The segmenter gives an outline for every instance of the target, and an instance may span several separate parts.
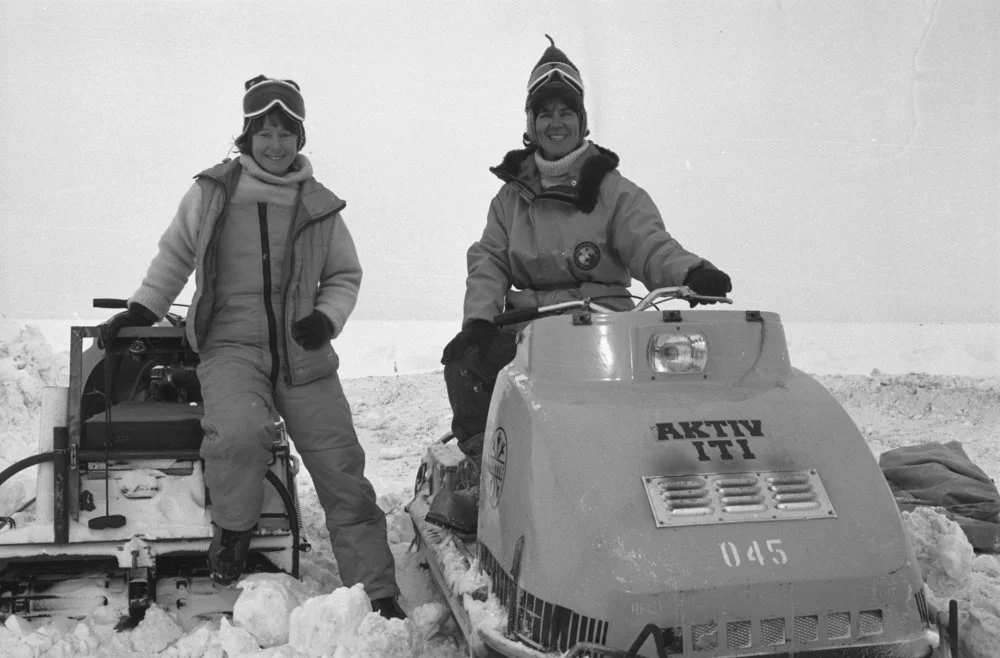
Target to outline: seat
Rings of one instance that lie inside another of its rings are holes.
[[[149,451],[200,450],[203,435],[201,424],[204,408],[201,404],[193,405],[181,402],[144,401],[140,402],[123,402],[111,407],[111,427],[114,449],[124,451]],[[82,427],[80,448],[84,450],[104,450],[108,429],[105,414],[102,410],[85,420]]]

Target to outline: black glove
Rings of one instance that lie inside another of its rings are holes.
[[[117,336],[120,329],[127,327],[145,327],[152,326],[157,319],[154,313],[142,305],[131,301],[127,306],[128,310],[117,314],[99,326],[99,334],[97,338],[97,346],[103,350],[105,345],[111,343]]]
[[[444,348],[441,360],[443,365],[459,358],[466,348],[472,345],[477,345],[481,352],[486,352],[498,332],[497,327],[489,321],[478,319],[472,321],[453,338]]]
[[[689,271],[684,281],[684,285],[689,287],[694,293],[707,296],[723,297],[732,290],[731,278],[721,270],[705,267],[703,264]],[[695,300],[688,300],[692,308],[698,304],[715,304],[715,301]]]
[[[329,342],[333,336],[334,330],[331,320],[320,311],[314,310],[310,315],[295,322],[292,328],[292,338],[305,349],[311,351],[319,349],[322,345]]]

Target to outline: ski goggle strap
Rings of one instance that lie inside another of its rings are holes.
[[[529,96],[546,83],[553,81],[563,81],[583,97],[584,91],[583,83],[577,71],[569,65],[562,62],[548,62],[538,67],[533,71],[527,87],[527,92]]]
[[[304,101],[297,85],[294,81],[288,80],[265,79],[247,88],[243,100],[243,118],[250,119],[263,115],[276,106],[282,108],[289,116],[302,123],[305,118]]]

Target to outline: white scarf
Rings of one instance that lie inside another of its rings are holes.
[[[233,202],[263,202],[286,206],[293,205],[298,194],[300,182],[312,176],[313,169],[309,160],[303,154],[297,154],[290,169],[284,175],[276,175],[265,171],[249,154],[241,154],[240,160],[243,170],[233,197]]]

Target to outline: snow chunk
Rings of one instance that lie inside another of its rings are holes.
[[[287,644],[289,636],[289,622],[291,613],[308,598],[304,584],[287,574],[260,573],[247,576],[236,585],[243,590],[233,608],[233,621],[235,625],[249,632],[261,647],[267,648]]]
[[[23,638],[33,633],[37,630],[34,624],[27,620],[17,615],[11,615],[4,621],[4,626],[17,637]]]
[[[357,641],[352,651],[347,645],[341,645],[335,654],[335,658],[370,658],[403,657],[412,655],[411,644],[411,627],[405,620],[395,619],[387,619],[374,612],[368,612],[357,629]]]
[[[15,633],[5,626],[0,626],[0,654],[8,658],[34,658],[34,654],[30,647],[21,643],[20,637]]]
[[[914,549],[926,583],[938,597],[955,597],[968,586],[974,555],[973,549],[960,525],[930,508],[919,507],[911,511],[902,513],[903,523]]]
[[[226,617],[220,619],[219,640],[222,647],[229,656],[241,656],[247,654],[255,653],[261,648],[252,634],[245,629],[232,625]]]
[[[428,452],[443,468],[454,467],[458,467],[465,458],[465,456],[458,447],[456,442],[442,443],[436,442],[428,446]]]
[[[180,638],[185,633],[174,619],[161,607],[154,604],[150,606],[142,620],[132,634],[133,645],[143,650],[150,650],[158,653]]]
[[[208,622],[202,624],[177,641],[164,655],[174,658],[202,658],[210,655],[210,649],[213,645],[221,656],[222,650],[217,634],[213,630]]]
[[[289,645],[308,656],[319,656],[332,655],[342,646],[347,650],[353,649],[357,641],[357,632],[361,623],[371,610],[371,605],[362,585],[358,584],[349,589],[344,587],[336,589],[332,593],[311,598],[292,611],[289,622]]]
[[[422,638],[429,638],[441,631],[442,627],[449,618],[451,614],[450,610],[446,604],[439,602],[430,602],[417,607],[410,613],[409,618],[413,627],[413,631]]]

